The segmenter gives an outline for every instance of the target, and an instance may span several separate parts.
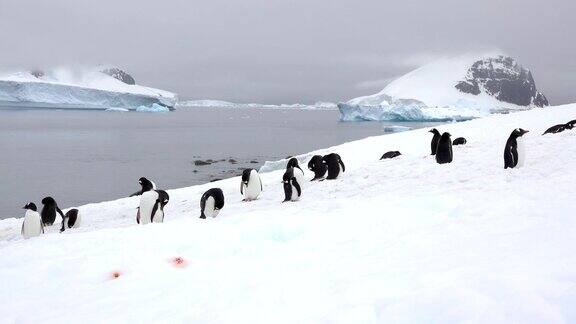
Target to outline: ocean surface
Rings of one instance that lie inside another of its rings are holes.
[[[167,113],[153,113],[59,110],[0,110],[0,219],[23,216],[22,206],[31,201],[39,205],[44,196],[53,196],[62,208],[126,197],[139,189],[138,179],[143,176],[155,181],[160,189],[179,188],[237,175],[246,167],[258,168],[267,160],[271,161],[375,135],[381,135],[390,131],[387,127],[394,125],[416,128],[431,126],[430,123],[339,122],[339,111],[326,111],[211,108],[195,108]],[[195,165],[195,161],[209,159],[218,161],[209,165]]]

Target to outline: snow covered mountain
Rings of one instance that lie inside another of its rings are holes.
[[[127,73],[117,68],[104,68],[78,71],[73,71],[66,69],[58,69],[46,72],[38,70],[30,72],[20,72],[0,78],[0,107],[4,107],[76,109],[114,109],[137,110],[173,110],[177,100],[176,94],[167,91],[136,85],[134,78]]]
[[[180,101],[177,105],[178,108],[196,108],[201,107],[205,108],[209,107],[226,108],[253,108],[276,109],[293,109],[316,110],[333,110],[337,109],[337,105],[335,103],[327,102],[317,102],[311,105],[303,104],[283,104],[277,105],[271,104],[249,103],[236,103],[219,100],[189,100],[187,101]]]
[[[485,118],[438,126],[440,131],[467,138],[468,144],[454,147],[454,162],[439,166],[429,154],[431,134],[423,129],[367,138],[301,155],[300,161],[305,163],[312,154],[339,153],[346,164],[346,172],[337,180],[306,183],[300,202],[282,204],[281,170],[261,174],[264,190],[259,200],[243,204],[238,177],[198,186],[171,190],[164,224],[135,225],[138,197],[81,206],[82,227],[58,233],[58,225],[48,227],[45,235],[27,240],[20,238],[21,219],[0,220],[0,309],[3,323],[113,322],[118,323],[163,322],[192,323],[576,323],[576,269],[574,199],[576,176],[576,150],[560,149],[574,146],[576,130],[541,136],[549,126],[576,119],[576,104],[505,114],[495,114]],[[502,152],[510,132],[517,127],[526,128],[526,162],[523,168],[504,170]],[[226,204],[216,219],[199,220],[199,198],[210,187],[223,188]],[[396,159],[378,161],[383,152],[397,149],[403,154]],[[309,179],[313,176],[303,167]]]
[[[440,60],[419,68],[393,81],[380,92],[373,95],[356,98],[338,105],[342,116],[342,120],[348,121],[361,120],[389,120],[434,121],[463,120],[480,117],[495,112],[529,109],[535,107],[543,107],[549,104],[543,93],[538,92],[531,72],[510,57],[498,55],[496,56],[464,56]]]

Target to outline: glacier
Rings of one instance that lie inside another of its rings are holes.
[[[174,110],[177,100],[177,95],[170,92],[138,85],[127,84],[111,76],[96,70],[91,70],[78,73],[72,73],[56,71],[36,75],[32,73],[22,72],[0,78],[0,108],[24,108],[87,109],[101,110],[114,109],[124,109],[132,111],[136,110],[140,107],[147,107],[152,108],[156,105],[164,107],[169,110]]]

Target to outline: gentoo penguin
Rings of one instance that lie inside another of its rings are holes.
[[[37,207],[34,203],[30,202],[22,208],[26,210],[24,220],[22,226],[21,233],[25,239],[37,236],[44,233],[44,229],[42,220],[40,215],[37,211]]]
[[[287,171],[289,168],[293,168],[294,175],[298,181],[298,183],[302,186],[303,186],[304,178],[304,172],[299,165],[299,161],[294,157],[293,157],[288,161],[286,169]]]
[[[62,221],[61,226],[60,232],[64,232],[66,228],[78,228],[80,225],[81,221],[81,217],[78,209],[69,209],[71,210],[67,211]]]
[[[201,214],[200,218],[204,219],[208,216],[209,217],[216,217],[219,213],[219,212],[224,206],[224,198],[223,191],[219,188],[211,188],[204,193],[201,198],[200,202]]]
[[[151,190],[143,193],[140,199],[140,203],[137,214],[137,224],[162,223],[164,218],[164,213],[163,209],[169,201],[169,196],[166,191],[162,190]]]
[[[298,200],[302,193],[300,184],[299,184],[298,180],[294,175],[294,168],[288,168],[283,176],[283,184],[285,196],[284,202],[290,201],[294,201]]]
[[[570,129],[572,128],[570,124],[568,123],[566,124],[561,124],[555,125],[547,129],[542,135],[549,134],[549,133],[552,134],[563,132],[566,128],[567,125],[569,125]]]
[[[255,169],[245,169],[242,174],[241,184],[240,191],[243,196],[243,201],[247,201],[256,200],[263,189],[261,180],[258,173]]]
[[[442,164],[447,163],[451,163],[453,159],[452,145],[451,136],[448,132],[442,133],[442,135],[438,143],[436,154],[436,159],[437,163]]]
[[[310,180],[312,181],[322,179],[326,173],[328,168],[327,167],[323,160],[323,157],[319,155],[314,155],[308,163],[308,169],[315,173],[314,178]]]
[[[525,150],[522,136],[529,131],[520,128],[517,128],[512,132],[507,141],[504,152],[504,169],[519,167],[523,166],[525,158]]]
[[[141,190],[138,191],[129,196],[131,197],[141,195],[145,192],[152,190],[156,190],[156,184],[153,182],[144,177],[142,177],[139,179],[139,183],[141,186]]]
[[[64,218],[64,214],[63,213],[58,206],[55,200],[51,197],[45,197],[42,201],[43,206],[42,210],[40,214],[41,214],[42,221],[45,226],[52,226],[55,221],[57,212],[62,216],[60,217]]]
[[[380,159],[380,160],[385,159],[389,159],[394,158],[401,155],[402,154],[398,151],[391,151],[384,153]]]
[[[455,139],[454,139],[452,143],[452,145],[463,145],[467,143],[467,140],[463,137],[459,137]]]
[[[437,129],[435,128],[434,128],[428,132],[434,133],[433,134],[433,137],[431,141],[431,155],[435,155],[436,153],[437,148],[441,135]]]
[[[324,156],[323,159],[324,163],[327,165],[328,171],[328,175],[326,179],[331,180],[331,179],[335,179],[339,176],[340,171],[345,172],[345,166],[339,155],[335,153],[331,153],[329,154]]]

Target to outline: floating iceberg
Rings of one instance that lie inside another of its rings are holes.
[[[136,109],[137,112],[167,112],[171,111],[167,107],[154,103],[150,106],[141,106]]]
[[[177,100],[176,94],[162,90],[142,86],[129,83],[134,80],[129,75],[118,69],[105,69],[103,70],[92,70],[75,73],[68,70],[57,70],[49,72],[38,71],[13,74],[0,79],[0,107],[19,108],[46,108],[69,109],[96,109],[100,110],[115,109],[135,110],[143,106],[152,108],[154,104],[173,110]]]

